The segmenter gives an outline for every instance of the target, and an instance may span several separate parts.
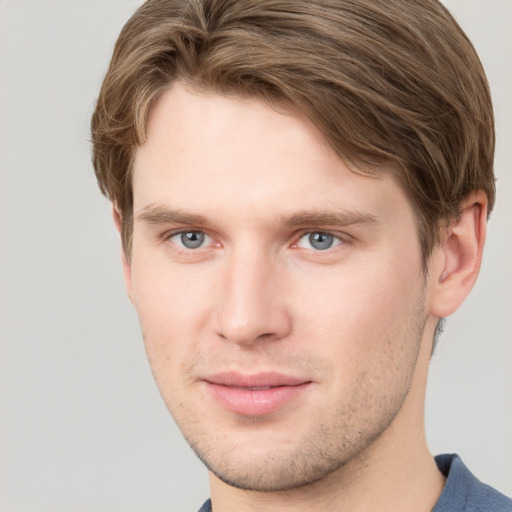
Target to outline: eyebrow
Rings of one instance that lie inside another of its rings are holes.
[[[368,212],[356,210],[342,210],[338,210],[325,212],[321,211],[315,212],[308,211],[298,212],[288,217],[280,218],[282,224],[293,227],[302,225],[313,226],[329,225],[336,226],[345,226],[355,224],[374,224],[378,221],[376,216]]]
[[[201,225],[206,226],[211,224],[205,216],[188,212],[178,209],[170,209],[160,205],[148,204],[136,218],[141,221],[151,224],[173,224],[196,225]]]
[[[276,219],[276,224],[290,227],[303,226],[346,226],[356,224],[374,224],[378,221],[376,216],[368,212],[357,210],[337,210],[333,211],[300,211],[288,216],[278,216]],[[179,209],[170,209],[162,205],[148,204],[137,217],[137,220],[156,225],[163,224],[175,224],[203,226],[208,227],[212,225],[208,218],[202,215],[189,212]]]

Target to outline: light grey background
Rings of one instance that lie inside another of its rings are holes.
[[[135,313],[125,296],[119,262],[119,242],[111,220],[109,204],[99,195],[90,163],[89,119],[117,34],[139,0],[0,0],[0,359],[0,509],[4,512],[195,511],[208,494],[206,473],[181,438],[159,398],[145,358]],[[457,451],[478,477],[512,495],[512,172],[511,102],[512,80],[512,2],[508,0],[446,0],[479,51],[489,77],[495,101],[498,136],[496,167],[498,178],[498,202],[489,226],[488,244],[480,280],[466,304],[449,321],[434,358],[427,401],[427,430],[433,453]]]

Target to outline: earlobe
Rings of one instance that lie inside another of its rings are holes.
[[[126,291],[129,298],[133,304],[132,283],[132,278],[131,265],[127,258],[123,247],[122,250],[122,263],[123,273]],[[121,237],[122,235],[122,217],[119,211],[115,205],[113,207],[113,217],[116,228]]]
[[[470,292],[477,278],[480,268],[486,233],[487,213],[487,199],[485,193],[478,191],[467,198],[461,205],[461,214],[443,233],[441,242],[434,255],[432,282],[432,290],[431,313],[440,318],[448,316],[458,309]]]

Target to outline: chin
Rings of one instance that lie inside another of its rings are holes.
[[[214,446],[215,436],[205,437],[208,441],[189,442],[191,447],[210,472],[223,482],[235,488],[251,491],[266,492],[288,491],[309,486],[324,479],[330,475],[341,470],[344,466],[360,457],[382,432],[385,428],[376,433],[350,432],[343,436],[323,429],[314,436],[307,436],[303,439],[297,439],[293,445],[290,439],[266,439],[262,431],[258,437],[259,442],[252,442],[246,438],[245,442],[233,442],[233,436],[229,436],[223,444],[219,438]]]

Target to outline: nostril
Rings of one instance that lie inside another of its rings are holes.
[[[264,333],[260,335],[259,334],[258,339],[264,339],[271,338],[275,336],[275,334],[271,333]]]

